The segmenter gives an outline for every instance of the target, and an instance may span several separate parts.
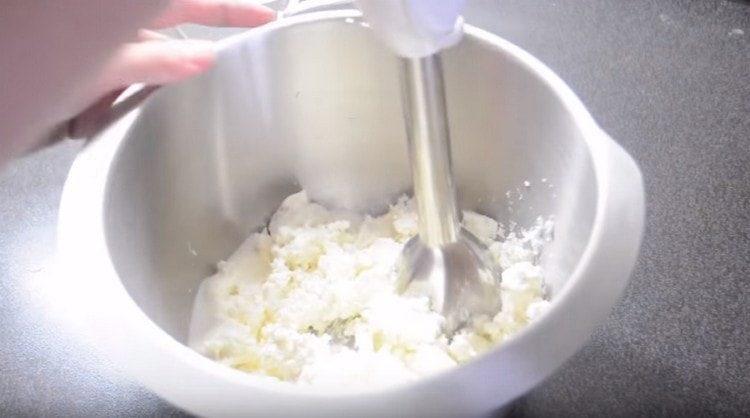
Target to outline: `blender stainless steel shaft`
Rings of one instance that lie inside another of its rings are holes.
[[[418,207],[420,236],[426,245],[436,247],[458,241],[460,226],[460,216],[456,200],[456,191],[452,173],[450,142],[440,55],[435,54],[420,58],[402,58],[403,72],[403,94],[406,116],[407,136],[414,190]]]
[[[493,314],[500,309],[500,297],[497,284],[500,276],[495,273],[487,249],[474,237],[462,228],[451,164],[451,149],[440,51],[457,43],[462,37],[463,20],[460,15],[465,0],[402,0],[398,1],[356,0],[358,5],[374,31],[401,59],[404,108],[414,192],[419,214],[419,235],[408,242],[402,254],[400,265],[400,286],[402,291],[428,294],[435,310],[446,316],[445,332],[450,335],[474,314]]]
[[[408,143],[414,191],[419,218],[419,235],[408,242],[401,258],[400,284],[401,290],[423,293],[431,297],[434,308],[446,317],[445,332],[450,335],[473,315],[482,314],[492,315],[500,309],[500,296],[497,289],[499,277],[495,272],[487,250],[472,234],[461,228],[461,217],[452,170],[450,138],[441,59],[438,53],[423,58],[402,58],[403,95]]]

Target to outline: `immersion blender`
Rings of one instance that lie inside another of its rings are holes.
[[[491,262],[487,248],[470,233],[461,227],[461,217],[452,170],[449,128],[440,51],[455,44],[461,39],[463,20],[460,14],[465,0],[357,0],[357,4],[373,30],[400,58],[402,69],[402,95],[414,192],[419,218],[419,234],[407,243],[401,256],[400,287],[402,291],[422,293],[430,296],[434,309],[446,316],[445,331],[450,336],[474,314],[495,314],[500,308],[500,297],[496,284],[499,278]]]

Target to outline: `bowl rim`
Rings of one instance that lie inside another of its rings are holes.
[[[340,399],[352,397],[372,397],[394,395],[412,387],[428,387],[434,383],[451,377],[472,366],[481,367],[487,360],[526,343],[529,336],[541,332],[546,318],[559,314],[572,292],[584,285],[582,279],[592,262],[592,257],[603,236],[603,216],[610,193],[607,155],[610,140],[598,126],[575,93],[551,70],[530,54],[507,40],[466,23],[465,34],[511,59],[541,80],[560,101],[581,133],[592,161],[597,191],[594,217],[588,241],[570,276],[551,301],[551,306],[544,314],[496,347],[460,366],[410,382],[384,388],[337,392],[320,392],[313,387],[301,386],[239,371],[215,362],[194,351],[165,332],[143,312],[124,286],[111,260],[104,230],[104,213],[109,173],[121,147],[129,137],[143,108],[139,107],[102,133],[81,152],[74,162],[64,186],[58,220],[58,253],[68,277],[77,276],[100,291],[99,296],[105,300],[96,303],[94,296],[83,301],[91,309],[119,309],[110,325],[122,326],[107,333],[107,350],[122,354],[122,348],[112,349],[113,345],[128,339],[138,346],[137,350],[141,355],[147,353],[165,364],[177,365],[191,370],[191,375],[248,389],[321,399]],[[301,24],[362,17],[357,10],[348,9],[307,13],[286,18],[252,30],[218,41],[220,53],[240,44],[247,39]],[[135,371],[124,370],[158,393],[164,395],[160,385],[144,366]],[[96,277],[99,283],[95,286],[90,277]],[[555,369],[543,372],[545,378]],[[103,327],[99,326],[92,332],[100,332]]]

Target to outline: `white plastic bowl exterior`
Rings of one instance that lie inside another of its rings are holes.
[[[461,367],[405,385],[384,390],[332,395],[240,372],[213,362],[183,345],[193,291],[212,263],[228,255],[251,229],[258,227],[284,196],[302,184],[323,201],[344,205],[381,202],[409,186],[395,64],[361,24],[356,11],[328,11],[292,17],[223,41],[219,64],[209,75],[164,90],[111,127],[79,154],[66,181],[59,216],[59,256],[65,275],[59,292],[71,318],[119,369],[178,407],[205,416],[392,416],[462,416],[483,414],[507,404],[546,378],[584,344],[595,326],[604,320],[626,284],[639,250],[644,218],[644,196],[641,175],[632,158],[599,128],[577,97],[551,70],[515,45],[469,25],[462,43],[444,54],[458,183],[464,208],[477,209],[506,221],[528,222],[538,214],[556,216],[556,240],[545,252],[542,263],[550,275],[554,301],[549,311],[510,340]],[[527,205],[510,211],[504,193],[527,178],[553,184],[555,188],[533,187],[525,192]],[[283,74],[288,62],[295,62],[306,71]],[[326,117],[334,112],[350,112],[350,117]],[[331,155],[356,161],[337,164]],[[379,163],[388,169],[373,177]]]

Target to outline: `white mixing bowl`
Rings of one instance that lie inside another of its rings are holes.
[[[547,273],[553,301],[549,311],[513,338],[464,366],[401,387],[343,395],[328,394],[239,372],[211,361],[185,346],[192,301],[200,280],[210,274],[216,262],[228,256],[251,231],[261,227],[284,197],[304,186],[317,201],[376,212],[410,184],[395,58],[362,25],[356,10],[316,12],[282,20],[223,41],[217,67],[201,78],[157,92],[147,103],[101,134],[76,160],[65,186],[59,221],[60,256],[66,265],[71,309],[77,309],[93,338],[123,371],[175,405],[200,415],[295,415],[460,416],[482,414],[505,405],[550,375],[585,342],[594,327],[604,320],[625,285],[638,252],[644,217],[644,198],[640,173],[634,161],[598,127],[577,97],[553,72],[523,50],[487,32],[467,25],[464,41],[444,54],[456,176],[462,207],[526,226],[539,215],[555,217],[555,240],[545,249],[541,262]]]

